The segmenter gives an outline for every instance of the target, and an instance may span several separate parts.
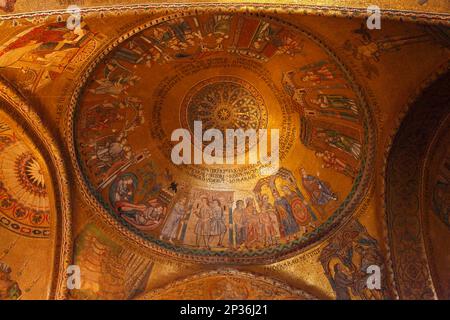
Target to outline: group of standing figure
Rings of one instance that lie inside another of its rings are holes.
[[[196,235],[196,246],[202,246],[209,247],[211,242],[215,238],[217,238],[219,247],[223,247],[223,242],[227,229],[225,222],[224,209],[222,208],[220,200],[216,199],[210,201],[207,196],[200,196],[200,202],[193,206],[193,213],[198,219],[194,231]]]
[[[184,242],[184,236],[181,235],[182,225],[188,225],[192,220],[192,230],[195,236],[195,246],[204,248],[217,247],[250,248],[271,246],[279,243],[281,239],[289,240],[296,236],[305,234],[317,227],[318,219],[311,205],[322,212],[325,205],[332,200],[337,200],[337,196],[330,190],[329,185],[315,176],[309,175],[301,168],[302,184],[309,196],[309,203],[298,187],[290,172],[286,177],[274,176],[258,185],[254,191],[255,196],[250,196],[244,199],[238,199],[233,207],[233,198],[226,200],[219,195],[211,194],[202,194],[195,196],[190,196],[188,201],[187,196],[181,197],[173,206],[165,222],[159,237],[173,242],[173,240],[180,240]],[[261,191],[264,185],[268,187],[269,193]],[[277,179],[281,179],[280,187],[275,183]]]
[[[267,195],[263,195],[261,201],[260,211],[257,210],[254,199],[250,197],[245,200],[245,205],[243,200],[238,200],[236,203],[236,208],[233,213],[233,219],[235,227],[236,240],[235,242],[237,247],[244,245],[248,247],[255,246],[259,244],[270,245],[278,242],[280,235],[278,225],[278,221],[274,207],[268,201]]]
[[[276,178],[275,176],[266,182],[270,190],[274,202],[270,201],[268,194],[261,193],[261,186],[257,187],[255,191],[260,211],[257,210],[253,198],[247,198],[244,206],[244,201],[239,199],[236,203],[236,208],[233,213],[233,219],[235,227],[236,239],[235,243],[238,248],[243,245],[249,247],[261,245],[267,246],[278,243],[280,239],[285,238],[289,239],[300,232],[303,235],[312,229],[316,228],[318,219],[316,215],[302,193],[297,186],[291,174],[289,174],[289,178],[283,178],[284,183],[281,187],[282,194],[279,192],[275,182]],[[323,212],[323,207],[333,200],[337,200],[336,194],[332,192],[328,184],[321,180],[317,177],[310,175],[309,176],[303,168],[300,170],[302,178],[302,183],[309,196],[311,204],[317,208],[319,212]]]
[[[253,198],[246,198],[246,207],[243,209],[243,200],[238,200],[236,204],[236,208],[233,214],[233,218],[236,228],[236,245],[250,247],[261,245],[267,246],[278,243],[281,238],[289,238],[301,231],[303,234],[308,232],[308,228],[315,228],[317,217],[306,202],[299,189],[295,185],[295,192],[287,185],[282,186],[283,195],[280,194],[274,183],[270,183],[270,188],[274,202],[270,202],[269,195],[258,192],[257,197],[260,210],[256,209]]]
[[[190,216],[195,216],[197,219],[194,230],[196,237],[196,246],[209,248],[213,240],[217,240],[217,246],[222,247],[224,246],[224,239],[227,229],[225,222],[224,208],[222,207],[221,200],[217,199],[210,200],[207,195],[202,195],[197,201],[187,201],[186,197],[182,197],[173,207],[163,227],[160,235],[160,239],[166,239],[171,242],[179,238],[178,235],[183,220],[189,219]]]

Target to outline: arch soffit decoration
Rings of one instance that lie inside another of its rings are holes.
[[[450,111],[445,115],[443,115],[442,120],[435,129],[433,136],[427,147],[426,153],[423,157],[423,164],[420,174],[420,206],[424,237],[424,243],[429,263],[431,276],[438,298],[443,299],[448,299],[450,295],[448,268],[448,257],[446,257],[446,244],[450,236],[449,220],[445,208],[448,212],[448,205],[445,201],[446,179],[446,174],[448,166],[448,160],[450,140]],[[447,102],[448,110],[450,110],[450,96],[447,95]],[[442,252],[438,250],[442,248]]]
[[[218,278],[232,279],[236,282],[244,282],[245,284],[258,285],[258,283],[266,288],[271,288],[278,291],[281,291],[292,299],[309,300],[317,300],[318,298],[310,293],[300,289],[294,288],[276,279],[268,277],[251,272],[247,272],[229,268],[202,272],[170,283],[160,288],[148,291],[145,292],[135,298],[137,300],[146,300],[159,297],[165,299],[169,297],[170,299],[170,291],[174,290],[177,291],[181,289],[182,293],[187,288],[190,288],[192,284],[204,282],[204,284],[211,282],[215,283]],[[206,295],[203,297],[196,296],[197,292],[192,293],[187,289],[188,296],[189,293],[194,294],[190,298],[199,299],[212,298]],[[267,297],[264,299],[274,299],[271,297]],[[233,294],[237,290],[234,287]],[[203,290],[200,295],[204,294]],[[175,299],[178,297],[171,297]]]
[[[383,227],[386,246],[389,275],[397,293],[397,297],[401,299],[437,299],[437,295],[434,287],[430,269],[428,263],[423,228],[421,218],[422,213],[418,206],[416,211],[398,210],[393,212],[390,197],[390,183],[389,179],[394,164],[393,157],[403,151],[399,146],[407,146],[398,139],[409,128],[404,128],[405,123],[416,109],[424,109],[414,107],[433,85],[440,82],[445,82],[445,78],[449,79],[450,63],[445,63],[424,80],[411,96],[396,119],[395,124],[385,143],[382,172],[379,179],[382,192],[381,197],[382,209],[384,213]],[[404,281],[408,278],[407,271],[408,266],[398,264],[408,261],[408,251],[393,240],[400,232],[419,235],[409,243],[411,251],[416,253],[418,259],[415,266],[417,274],[422,273],[422,279]],[[422,181],[420,173],[427,147],[424,153],[416,156],[417,172],[416,176],[417,180],[416,189],[409,192],[412,197],[419,195],[421,190],[420,185]],[[430,142],[435,132],[431,131],[428,135],[423,135],[421,141],[425,143]],[[406,219],[413,219],[415,223],[406,225]],[[428,122],[440,118],[435,116],[427,118]],[[403,223],[393,223],[395,219],[403,219]],[[404,199],[402,203],[408,203],[408,198]],[[427,114],[432,114],[434,110],[429,110]],[[435,129],[439,127],[439,121],[435,125]],[[403,217],[399,217],[401,212],[403,211]],[[444,113],[441,109],[440,116]],[[422,121],[425,126],[426,122]]]
[[[229,1],[213,2],[201,1],[199,2],[167,3],[145,3],[102,5],[80,8],[81,14],[87,13],[114,12],[119,15],[139,11],[153,13],[168,13],[174,10],[181,10],[200,9],[206,11],[226,10],[228,12],[256,12],[256,11],[268,13],[292,13],[304,15],[312,15],[338,17],[361,18],[369,17],[372,13],[368,11],[367,6],[362,6],[361,4],[333,5],[326,4],[314,5],[296,2],[294,3],[287,1],[280,3],[255,2],[247,3],[244,1],[239,2]],[[418,22],[450,25],[450,15],[443,10],[432,9],[429,13],[412,7],[400,8],[391,5],[387,6],[379,2],[379,5],[382,9],[383,19]],[[59,6],[49,10],[37,10],[33,12],[24,12],[0,14],[0,20],[12,20],[22,18],[31,18],[52,15],[63,15],[68,13],[66,7],[62,8]]]
[[[45,123],[23,97],[18,94],[4,79],[0,79],[0,100],[4,101],[0,105],[0,110],[4,111],[17,124],[23,127],[23,134],[41,151],[40,155],[44,160],[50,176],[52,188],[51,202],[56,214],[55,220],[56,224],[54,239],[54,256],[53,279],[50,291],[50,298],[59,299],[64,299],[67,293],[66,280],[66,271],[71,262],[72,256],[72,237],[70,189],[64,161],[60,151],[61,150],[47,128]]]

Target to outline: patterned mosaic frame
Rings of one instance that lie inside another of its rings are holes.
[[[82,172],[75,145],[75,133],[74,133],[77,104],[91,75],[97,67],[112,50],[127,39],[143,30],[158,24],[162,21],[167,20],[171,15],[153,19],[133,29],[116,39],[94,59],[86,70],[73,93],[65,118],[64,134],[66,138],[74,172],[80,187],[80,192],[91,208],[105,221],[134,243],[149,249],[154,252],[176,259],[204,263],[249,264],[259,263],[268,264],[290,257],[309,249],[335,232],[338,226],[347,222],[359,206],[367,193],[372,179],[376,148],[376,126],[372,109],[368,104],[366,94],[357,83],[350,70],[344,65],[339,57],[318,37],[307,29],[263,13],[258,13],[258,16],[265,16],[297,30],[321,47],[341,68],[345,76],[353,85],[353,89],[362,105],[366,120],[364,124],[365,135],[366,157],[363,158],[360,172],[349,195],[328,220],[320,227],[306,236],[293,241],[276,249],[266,249],[252,251],[257,254],[242,253],[234,255],[219,252],[211,254],[211,251],[181,248],[172,246],[155,239],[152,243],[141,236],[138,230],[130,231],[131,226],[124,222],[120,222],[109,213],[95,195],[95,188],[89,184]],[[203,11],[202,8],[197,8],[173,15],[179,17],[202,13],[209,13],[214,10]],[[213,12],[222,12],[217,9]],[[251,16],[255,13],[247,13]]]
[[[151,11],[151,13],[167,13],[171,10],[190,10],[194,8],[206,11],[216,11],[218,10],[230,12],[250,12],[263,11],[266,13],[292,13],[306,15],[311,15],[354,18],[363,18],[369,16],[366,8],[348,7],[317,5],[313,5],[294,3],[259,3],[221,2],[175,3],[154,3],[142,4],[114,5],[94,7],[80,8],[81,13],[115,12],[117,14],[124,14],[142,11]],[[450,25],[450,15],[442,13],[413,11],[383,8],[383,17],[392,20],[434,23],[439,24]],[[67,9],[61,10],[49,10],[43,11],[0,15],[0,20],[11,20],[23,18],[37,18],[50,15],[63,15],[67,14]]]
[[[395,152],[394,147],[398,147],[399,142],[396,140],[403,124],[414,104],[421,96],[424,91],[429,87],[441,76],[450,71],[450,63],[445,63],[434,72],[416,89],[415,93],[411,96],[396,120],[396,124],[387,140],[384,152],[383,170],[381,176],[382,201],[384,214],[383,228],[387,252],[387,257],[390,280],[393,283],[396,290],[396,297],[400,299],[437,299],[437,297],[427,260],[427,256],[423,236],[421,217],[421,210],[402,210],[393,211],[391,202],[393,197],[389,194],[390,183],[388,176],[395,164],[391,157]],[[408,245],[411,251],[415,251],[414,255],[417,260],[416,266],[422,273],[422,277],[411,281],[406,265],[411,259],[411,253],[407,250],[402,250],[399,244],[399,232],[417,234],[420,236],[411,238]],[[396,219],[407,218],[408,213],[415,222],[415,224],[394,224],[392,220]],[[417,173],[416,177],[412,176],[411,179],[416,179],[415,193],[410,192],[410,198],[419,194],[420,185],[422,180]],[[430,116],[430,112],[427,111],[419,121],[422,125],[427,119],[429,123],[438,120]],[[415,159],[417,160],[415,165],[419,168],[423,163],[424,159]],[[423,144],[427,137],[422,137],[420,142]],[[403,203],[408,203],[408,200],[404,200]]]

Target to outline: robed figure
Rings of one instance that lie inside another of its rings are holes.
[[[288,186],[283,186],[282,190],[283,190],[285,197],[289,202],[295,219],[298,225],[302,228],[304,233],[306,232],[306,227],[310,226],[314,228],[315,227],[313,221],[317,221],[317,218],[310,206],[306,204],[304,197],[295,185],[295,192],[291,190]]]
[[[310,196],[311,200],[314,205],[323,206],[329,203],[331,200],[336,201],[338,196],[333,192],[328,184],[317,177],[307,174],[304,168],[301,169],[302,178],[302,182],[303,186]]]
[[[292,209],[289,202],[286,198],[281,196],[273,183],[272,182],[271,186],[271,191],[274,198],[274,205],[278,216],[280,228],[280,233],[282,237],[285,237],[297,233],[299,229],[298,225],[294,217]]]
[[[177,238],[177,233],[181,222],[184,217],[186,212],[185,207],[186,202],[186,198],[182,198],[180,201],[175,204],[171,212],[168,216],[167,220],[161,232],[160,238],[166,238],[170,241]]]

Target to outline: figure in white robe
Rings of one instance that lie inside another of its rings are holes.
[[[182,198],[180,201],[175,204],[161,232],[160,239],[166,238],[171,241],[177,238],[177,235],[180,224],[186,213],[185,206],[186,202],[186,198]]]

